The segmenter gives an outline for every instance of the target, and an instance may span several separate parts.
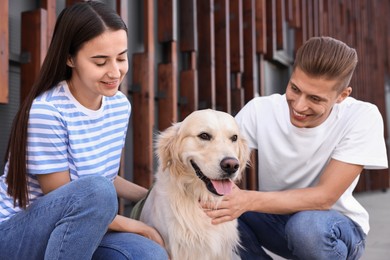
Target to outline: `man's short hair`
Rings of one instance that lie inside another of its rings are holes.
[[[344,88],[348,87],[358,61],[356,50],[343,42],[330,37],[312,37],[307,41],[298,49],[293,67],[293,72],[297,67],[307,75],[315,77],[322,77],[326,79],[338,80],[339,84],[337,84],[336,89],[341,92]]]

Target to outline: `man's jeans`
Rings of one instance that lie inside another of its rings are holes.
[[[295,214],[287,215],[278,215],[253,212],[248,212],[242,215],[239,219],[239,226],[241,241],[243,248],[239,252],[242,259],[273,259],[261,248],[263,247],[276,254],[288,259],[312,260],[358,259],[362,256],[365,246],[365,235],[359,225],[355,224],[352,220],[338,212],[333,210],[327,211],[303,211]]]
[[[0,259],[12,260],[31,259],[76,259],[85,260],[93,258],[100,259],[101,255],[109,259],[152,259],[153,253],[161,258],[166,256],[165,250],[156,243],[138,235],[127,233],[106,233],[107,228],[117,213],[117,197],[113,183],[104,177],[96,176],[92,177],[85,177],[69,183],[49,193],[33,202],[27,209],[18,213],[9,219],[0,223]]]

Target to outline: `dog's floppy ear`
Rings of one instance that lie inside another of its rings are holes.
[[[160,133],[157,138],[156,145],[156,154],[159,159],[160,165],[164,170],[171,162],[177,158],[173,158],[174,154],[173,153],[174,148],[176,145],[178,137],[178,133],[180,126],[181,122],[177,123],[175,123],[170,127]]]

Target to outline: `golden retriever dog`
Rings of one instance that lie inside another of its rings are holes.
[[[156,142],[156,151],[159,162],[155,183],[146,200],[142,210],[140,220],[156,228],[163,237],[167,250],[173,260],[192,259],[208,259],[212,260],[221,259],[231,259],[236,256],[235,251],[239,245],[239,237],[236,220],[216,225],[211,224],[211,219],[205,214],[204,209],[200,206],[200,202],[211,202],[216,208],[224,195],[230,193],[234,182],[239,179],[249,160],[249,150],[233,117],[227,113],[208,109],[193,112],[181,122],[174,124],[159,135]]]

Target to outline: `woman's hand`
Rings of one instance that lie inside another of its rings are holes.
[[[162,247],[166,247],[165,246],[164,242],[159,232],[154,228],[145,224],[146,223],[140,222],[140,231],[138,234],[143,236],[156,242],[162,246]]]
[[[156,242],[162,246],[164,247],[164,242],[161,236],[157,230],[150,226],[140,221],[122,216],[121,215],[117,215],[109,226],[109,229],[113,231],[122,232],[126,232],[135,233],[143,236]]]

